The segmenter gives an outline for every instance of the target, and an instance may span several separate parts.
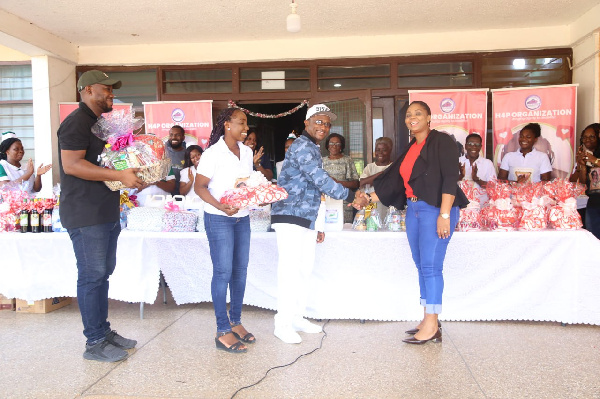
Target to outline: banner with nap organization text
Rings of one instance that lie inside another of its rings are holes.
[[[519,133],[522,128],[529,123],[538,123],[541,127],[541,136],[533,147],[537,150],[546,153],[550,160],[552,167],[552,178],[565,178],[570,176],[573,167],[575,148],[577,85],[559,85],[551,86],[503,89],[492,90],[494,164],[498,169],[505,154],[519,150]]]
[[[208,142],[212,129],[212,100],[205,100],[201,101],[184,101],[144,102],[145,129],[146,133],[151,133],[162,139],[168,137],[170,128],[175,125],[181,126],[185,131],[185,140],[187,145],[198,144],[204,149],[208,146]]]
[[[485,157],[487,124],[487,95],[488,89],[467,89],[465,90],[409,90],[409,102],[418,100],[427,103],[431,110],[431,128],[451,135],[457,142],[461,156],[465,154],[464,148],[466,137],[472,133],[478,134],[482,140],[481,156]]]
[[[60,102],[59,105],[59,115],[60,123],[62,123],[67,116],[72,112],[80,107],[78,102]],[[113,110],[111,112],[124,110],[126,115],[127,113],[131,114],[133,105],[132,103],[113,103]]]

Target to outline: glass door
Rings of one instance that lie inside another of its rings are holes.
[[[345,154],[350,156],[354,161],[358,174],[361,174],[366,163],[372,161],[372,125],[371,94],[370,90],[360,90],[335,93],[323,93],[323,97],[319,96],[310,100],[311,105],[322,103],[326,105],[337,115],[337,119],[332,124],[331,133],[337,133],[343,136],[346,142]],[[321,151],[323,156],[328,155],[327,149],[322,144]]]

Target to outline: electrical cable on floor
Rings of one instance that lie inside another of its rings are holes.
[[[243,390],[256,386],[262,382],[267,376],[271,370],[273,370],[290,366],[297,362],[301,358],[307,356],[317,351],[322,348],[323,342],[327,335],[325,330],[325,326],[331,321],[327,320],[322,327],[322,331],[324,335],[321,338],[319,346],[308,352],[300,355],[294,360],[287,364],[272,367],[267,370],[262,378],[256,382],[252,384],[238,389],[230,398],[233,399],[237,394]]]

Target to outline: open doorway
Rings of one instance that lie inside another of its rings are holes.
[[[304,124],[307,108],[302,106],[297,112],[284,116],[276,118],[264,118],[248,115],[248,124],[251,128],[255,128],[258,134],[258,145],[263,146],[265,154],[268,156],[272,164],[272,170],[275,171],[275,163],[284,159],[284,148],[285,142],[289,134],[293,131],[299,136],[304,129]],[[243,104],[238,104],[252,112],[270,115],[276,115],[287,112],[298,106],[298,103],[282,103],[260,104]]]

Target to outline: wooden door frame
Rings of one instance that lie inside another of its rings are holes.
[[[383,121],[384,125],[383,127],[384,137],[387,137],[391,139],[393,144],[392,159],[395,159],[394,154],[394,149],[398,148],[396,129],[396,120],[395,103],[396,101],[394,97],[383,97],[372,99],[372,107],[383,108]]]

